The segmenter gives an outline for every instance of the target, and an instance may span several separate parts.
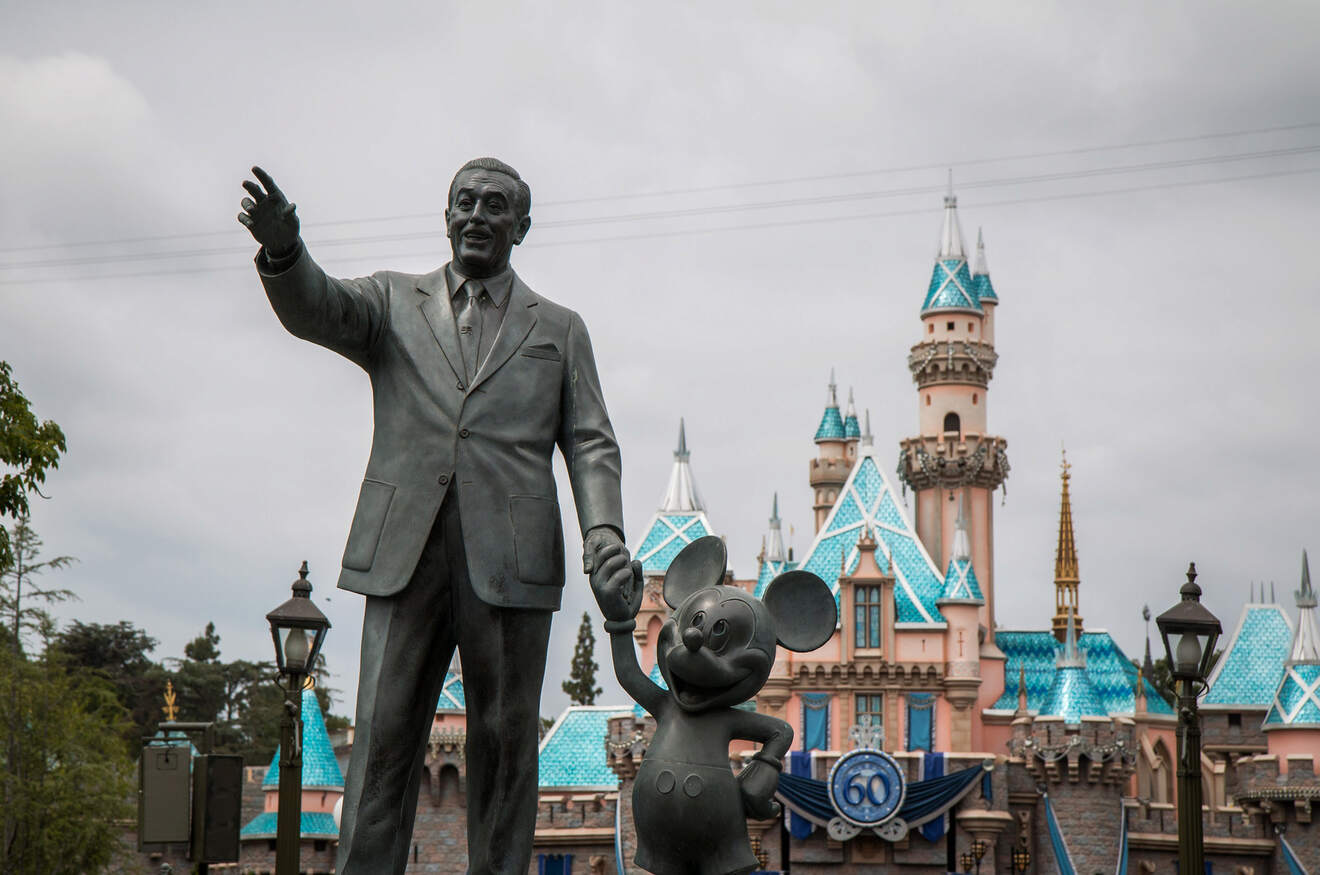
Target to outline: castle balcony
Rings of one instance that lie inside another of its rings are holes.
[[[973,385],[985,388],[992,377],[998,356],[991,344],[972,340],[929,340],[915,345],[910,350],[908,364],[914,380],[920,388],[945,384]]]
[[[1005,438],[969,432],[949,432],[944,434],[915,437],[900,441],[898,476],[908,487],[918,491],[937,487],[952,488],[975,486],[993,490],[1001,485],[1008,476],[1010,467],[1006,454]]]

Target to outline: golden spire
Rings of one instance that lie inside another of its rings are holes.
[[[165,705],[162,709],[167,721],[175,721],[177,717],[178,709],[175,703],[177,695],[173,687],[172,681],[167,680],[167,684],[164,696]]]
[[[1069,621],[1069,608],[1073,614],[1074,634],[1081,635],[1082,623],[1078,601],[1079,567],[1074,534],[1069,488],[1071,465],[1066,460],[1066,448],[1063,452],[1061,467],[1061,500],[1055,570],[1056,612],[1052,622],[1053,633],[1057,640],[1063,641]]]

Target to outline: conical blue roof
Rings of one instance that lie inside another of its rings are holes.
[[[1264,722],[1263,729],[1303,728],[1320,729],[1320,662],[1290,664],[1285,667],[1283,679]]]
[[[1041,715],[1062,717],[1066,723],[1079,723],[1082,716],[1108,716],[1105,708],[1095,691],[1084,666],[1071,665],[1056,668],[1054,680],[1040,711]]]
[[[841,440],[847,437],[843,419],[840,413],[833,370],[832,370],[828,387],[827,404],[815,434],[814,440],[818,441],[827,440]]]
[[[984,597],[978,582],[970,559],[951,558],[945,576],[945,584],[939,601],[956,600],[967,600],[984,602]]]
[[[323,715],[314,691],[305,689],[302,694],[303,747],[302,784],[303,788],[330,788],[343,789],[344,779],[329,739]],[[277,748],[262,785],[264,789],[278,787],[279,775],[280,752]]]
[[[978,229],[977,251],[975,264],[972,271],[972,279],[973,289],[978,301],[989,301],[993,303],[998,303],[998,299],[992,284],[985,252],[983,237],[980,229]]]
[[[979,313],[983,312],[965,258],[941,258],[934,266],[931,280],[922,308],[923,315],[931,311],[948,310],[959,310]]]

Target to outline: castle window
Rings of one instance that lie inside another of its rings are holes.
[[[972,398],[972,402],[975,406],[978,402],[978,393],[973,393]]]
[[[968,333],[974,333],[975,328],[975,324],[972,322],[968,322]]]
[[[928,332],[929,334],[933,334],[935,329],[933,323],[928,323]]]
[[[829,712],[832,695],[824,692],[807,692],[800,695],[802,710],[802,750],[809,751],[814,749],[825,750],[830,749],[829,726]]]
[[[1228,726],[1231,728],[1241,728],[1242,724],[1242,714],[1237,712],[1228,713]]]
[[[882,621],[881,586],[860,586],[855,588],[855,648],[880,648],[882,644]]]
[[[953,331],[955,328],[955,322],[951,321],[946,323],[946,331]]]
[[[956,433],[960,432],[960,418],[958,414],[954,412],[947,412],[944,418],[943,425],[943,431],[946,433]]]
[[[907,694],[907,742],[906,749],[910,751],[920,750],[933,751],[933,721],[935,698],[933,693],[914,693]]]
[[[869,694],[856,694],[855,699],[855,724],[862,725],[864,722],[873,727],[880,727],[884,726],[883,705],[883,693],[871,693]]]
[[[930,406],[931,404],[931,395],[927,394],[925,398],[926,406]]]

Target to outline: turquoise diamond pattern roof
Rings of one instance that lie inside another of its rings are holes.
[[[959,258],[940,259],[935,264],[928,292],[922,306],[923,314],[929,311],[947,309],[968,310],[976,312],[982,312],[966,260]]]
[[[844,421],[844,429],[845,437],[851,439],[856,439],[861,437],[861,432],[860,423],[856,414],[851,414]]]
[[[833,405],[826,408],[814,437],[815,440],[845,439],[846,435],[845,425],[838,407]]]
[[[437,705],[437,711],[465,711],[465,695],[461,677],[457,672],[449,671],[446,675]]]
[[[839,576],[856,570],[859,554],[856,546],[864,528],[870,528],[877,541],[876,560],[882,569],[889,568],[895,577],[895,613],[897,622],[943,623],[943,619],[935,604],[943,589],[943,578],[920,542],[906,513],[895,500],[893,488],[868,447],[853,468],[825,522],[799,567],[816,574],[829,583],[837,598]],[[757,597],[762,594],[765,585],[758,580]]]
[[[978,301],[989,301],[995,303],[999,302],[990,277],[988,274],[977,274],[972,277],[972,289],[976,296]]]
[[[344,779],[328,737],[323,715],[314,691],[304,689],[302,697],[303,742],[302,786],[306,788],[317,787],[344,788]],[[280,752],[278,747],[262,784],[263,788],[278,788]]]
[[[961,559],[951,558],[945,577],[944,589],[940,600],[974,600],[983,602],[984,598],[972,564],[969,559]]]
[[[1108,712],[1092,685],[1087,669],[1079,666],[1057,667],[1051,686],[1040,711],[1042,715],[1062,717],[1067,724],[1078,723],[1083,716],[1107,716]]]
[[[642,563],[644,571],[649,574],[663,574],[677,555],[688,543],[713,533],[704,512],[698,511],[684,513],[658,513],[652,520],[635,553],[635,558]]]
[[[1307,662],[1288,665],[1284,671],[1282,681],[1263,725],[1268,728],[1290,728],[1297,727],[1320,728],[1320,664]]]
[[[618,788],[618,777],[609,767],[605,745],[610,717],[628,713],[627,706],[570,706],[560,717],[541,741],[538,758],[539,767],[538,786],[560,788]]]
[[[335,824],[333,814],[326,812],[302,812],[300,820],[300,835],[304,838],[314,838],[337,839],[339,835],[339,829]],[[277,811],[268,811],[260,814],[241,829],[240,836],[245,839],[275,838],[277,831]]]
[[[1290,652],[1293,633],[1292,621],[1278,604],[1249,604],[1244,607],[1235,630],[1208,681],[1209,689],[1203,701],[1204,705],[1269,708],[1283,676],[1284,664]]]
[[[1025,671],[1028,710],[1043,712],[1058,670],[1055,663],[1062,646],[1049,631],[1014,631],[1000,630],[995,632],[995,643],[1006,654],[1004,692],[991,709],[1013,711],[1017,706],[1017,681],[1021,669]],[[1138,671],[1106,632],[1084,632],[1077,645],[1086,657],[1086,671],[1092,688],[1106,714],[1132,714],[1134,710],[1134,688]],[[1171,716],[1175,712],[1143,677],[1147,712]]]

